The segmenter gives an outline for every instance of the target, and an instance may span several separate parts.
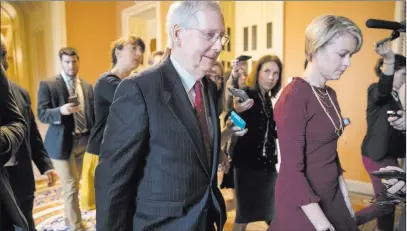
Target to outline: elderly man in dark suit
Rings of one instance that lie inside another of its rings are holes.
[[[18,205],[9,182],[8,176],[3,165],[8,162],[11,158],[18,150],[23,142],[26,135],[27,127],[23,117],[19,111],[14,98],[10,91],[4,68],[7,68],[5,45],[5,41],[3,36],[1,36],[0,59],[0,108],[3,110],[0,110],[0,230],[5,231],[9,231],[13,230],[15,226],[28,230],[28,224]]]
[[[184,1],[172,3],[167,16],[167,26],[169,46],[172,53],[164,62],[141,73],[136,77],[130,77],[122,81],[118,87],[110,111],[101,148],[99,164],[96,169],[96,178],[95,183],[96,193],[97,231],[151,230],[158,231],[206,231],[215,230],[215,222],[218,230],[222,230],[226,219],[225,203],[217,184],[217,174],[221,143],[225,143],[233,134],[244,135],[247,130],[240,131],[237,127],[226,126],[221,133],[216,107],[216,85],[205,76],[216,61],[223,45],[228,42],[228,38],[224,33],[224,20],[218,3],[211,1]]]
[[[60,74],[55,77],[40,82],[38,97],[38,116],[40,121],[49,125],[44,142],[45,147],[60,178],[64,194],[65,216],[65,221],[69,227],[69,230],[83,230],[83,226],[81,222],[81,214],[78,197],[79,189],[79,184],[84,154],[86,150],[90,130],[94,122],[93,91],[91,85],[78,76],[79,68],[79,53],[73,48],[67,47],[60,50],[59,55],[61,62],[62,70]]]

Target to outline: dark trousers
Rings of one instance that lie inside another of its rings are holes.
[[[355,214],[356,216],[357,224],[360,225],[364,224],[376,218],[377,218],[377,229],[384,231],[393,231],[394,227],[395,209],[395,205],[377,205],[373,204],[359,211]],[[375,171],[388,166],[398,166],[397,159],[392,157],[387,157],[379,161],[375,161],[368,157],[363,156],[363,163],[368,173]],[[387,189],[381,182],[381,179],[370,174],[369,173],[373,187],[375,195]],[[379,200],[387,200],[387,197],[384,193],[377,198]]]
[[[31,196],[26,197],[26,199],[19,201],[18,202],[20,209],[24,215],[26,219],[29,226],[29,231],[36,231],[34,222],[33,217],[33,209],[34,195],[29,195]],[[24,230],[18,227],[16,227],[15,226],[14,231],[22,231]]]

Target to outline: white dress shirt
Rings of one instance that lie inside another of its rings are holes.
[[[185,70],[171,54],[170,59],[175,69],[179,75],[181,79],[183,85],[186,91],[191,103],[194,108],[195,106],[195,93],[194,86],[196,82],[196,78],[194,77]]]
[[[170,59],[175,69],[179,75],[186,92],[193,107],[194,109],[195,107],[195,98],[196,94],[195,93],[194,86],[197,81],[195,77],[194,77],[184,69],[175,58],[174,58],[171,54]],[[209,131],[210,138],[212,143],[213,135],[213,129],[210,114],[209,104],[206,102],[206,98],[204,96],[204,87],[201,81],[198,82],[201,84],[201,92],[203,97],[204,103],[206,110],[206,115]]]

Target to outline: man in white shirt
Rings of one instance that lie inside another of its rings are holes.
[[[63,190],[65,210],[65,221],[70,230],[84,230],[81,221],[81,213],[78,200],[79,184],[81,173],[83,158],[86,148],[88,140],[89,132],[94,122],[93,91],[92,85],[79,78],[78,74],[79,70],[79,56],[77,51],[73,48],[67,47],[60,50],[59,54],[62,70],[60,74],[49,79],[40,82],[38,97],[38,116],[40,121],[49,125],[44,143],[45,147],[60,178]]]

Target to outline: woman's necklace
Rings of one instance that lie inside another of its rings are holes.
[[[322,102],[319,95],[311,84],[310,85],[311,87],[313,92],[321,106],[328,117],[331,121],[335,129],[335,133],[340,137],[343,132],[343,125],[341,117],[331,97],[330,96],[329,92],[326,89],[326,94],[328,97],[331,103],[334,108],[337,115],[339,119],[340,124],[339,128],[337,128],[335,123]]]
[[[270,119],[270,115],[267,110],[266,105],[265,99],[266,100],[271,100],[267,98],[266,96],[264,100],[262,96],[259,92],[258,94],[260,99],[261,99],[263,111],[265,114],[267,118],[266,132],[264,138],[263,143],[262,156],[267,157],[266,150],[266,144],[268,140],[269,125]]]

